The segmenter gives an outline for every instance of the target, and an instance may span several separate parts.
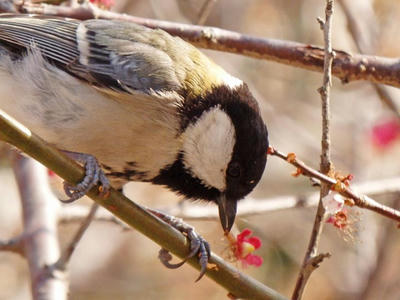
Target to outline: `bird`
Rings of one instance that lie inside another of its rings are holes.
[[[218,206],[221,225],[225,232],[229,232],[234,224],[238,202],[251,192],[261,179],[267,161],[268,131],[261,115],[259,106],[246,83],[230,74],[192,45],[159,29],[152,29],[125,21],[94,19],[84,21],[67,18],[38,15],[0,14],[0,109],[13,117],[48,142],[77,160],[95,169],[90,179],[90,187],[98,182],[118,188],[130,181],[141,181],[163,186],[190,200],[201,200],[214,203]],[[67,195],[74,201],[86,192],[89,184],[85,183],[78,187],[66,186]]]

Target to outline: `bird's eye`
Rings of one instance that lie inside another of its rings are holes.
[[[240,176],[241,170],[240,164],[238,162],[234,161],[234,162],[229,163],[227,171],[227,173],[230,177],[234,177],[235,178]]]

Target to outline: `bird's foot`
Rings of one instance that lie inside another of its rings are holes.
[[[189,239],[190,243],[190,253],[180,262],[176,264],[170,263],[172,257],[169,252],[169,251],[163,248],[159,252],[159,258],[163,265],[171,269],[179,268],[181,266],[189,259],[198,254],[199,260],[200,268],[200,274],[196,280],[196,282],[200,280],[203,276],[207,270],[207,266],[210,256],[210,247],[207,241],[200,236],[200,235],[196,233],[193,227],[186,223],[181,219],[168,215],[156,210],[148,209],[148,211],[160,218],[167,223],[176,229],[184,234]]]
[[[78,184],[74,186],[64,182],[64,190],[66,194],[69,198],[65,200],[59,200],[64,203],[69,203],[73,202],[82,197],[94,186],[99,183],[102,185],[101,194],[106,194],[109,190],[110,184],[104,173],[101,168],[96,158],[89,154],[80,153],[67,151],[62,151],[66,154],[80,163],[84,164],[85,170],[85,176],[82,181]]]

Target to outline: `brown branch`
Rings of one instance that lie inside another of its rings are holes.
[[[48,184],[47,170],[41,165],[32,159],[16,154],[13,164],[14,171],[20,193],[23,211],[24,239],[23,237],[24,244],[25,256],[28,262],[29,266],[33,299],[38,299],[61,300],[67,298],[68,284],[65,273],[48,267],[54,263],[59,257],[59,247],[57,235],[56,206],[59,202],[53,195]]]
[[[353,204],[361,208],[367,209],[394,220],[400,223],[400,211],[389,207],[382,204],[365,195],[359,194],[353,189],[345,185],[341,182],[331,177],[327,176],[308,166],[302,161],[296,158],[295,154],[292,153],[287,155],[271,147],[268,152],[271,156],[276,156],[284,160],[293,165],[297,168],[301,170],[301,174],[308,177],[317,179],[321,181],[329,184],[331,188],[346,198],[350,199]]]
[[[331,31],[334,0],[326,0],[325,21],[318,19],[324,34],[325,53],[324,62],[323,85],[318,90],[321,96],[322,104],[322,127],[321,150],[321,158],[320,169],[322,173],[327,175],[331,172],[330,144],[330,97],[331,79],[332,65],[334,54],[332,50],[331,37]],[[328,254],[318,255],[318,250],[319,242],[323,227],[324,222],[325,209],[321,200],[329,193],[330,185],[322,181],[320,191],[320,198],[311,236],[299,275],[292,295],[292,299],[301,299],[304,289],[311,274],[319,265],[325,257],[329,257]]]
[[[323,29],[324,35],[325,49],[324,68],[323,79],[323,83],[322,87],[318,90],[321,96],[322,104],[322,122],[321,159],[320,168],[321,172],[325,174],[329,174],[332,165],[330,155],[330,93],[332,77],[332,65],[334,54],[332,50],[331,39],[331,31],[333,8],[333,0],[327,0],[326,13],[326,19],[324,23],[321,19],[320,21],[321,29]],[[327,191],[322,197],[326,195],[328,191]]]
[[[94,18],[121,20],[132,22],[152,28],[160,28],[175,36],[179,36],[198,47],[239,54],[255,58],[268,60],[313,71],[323,72],[324,60],[324,51],[321,47],[289,41],[255,37],[217,28],[192,25],[142,18],[102,10],[92,5],[84,5],[77,7],[55,6],[43,4],[33,4],[27,3],[21,6],[22,12],[68,17],[84,20]],[[364,80],[400,87],[400,65],[398,59],[366,55],[352,54],[339,50],[335,50],[336,55],[333,62],[332,74],[345,83],[358,80]]]
[[[329,253],[322,253],[308,258],[307,263],[303,265],[300,271],[299,278],[300,279],[304,282],[304,285],[300,286],[301,290],[298,291],[295,289],[296,294],[293,294],[292,299],[301,299],[301,298],[305,284],[308,280],[314,270],[316,270],[325,258],[328,258],[332,255]],[[296,287],[297,288],[297,284]]]

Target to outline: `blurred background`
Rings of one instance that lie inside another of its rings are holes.
[[[70,263],[70,299],[188,299],[225,299],[227,292],[208,278],[193,283],[199,273],[188,265],[174,271],[164,268],[157,258],[159,247],[135,231],[123,231],[120,226],[101,222],[93,222],[75,252]],[[332,254],[311,277],[303,299],[400,299],[400,239],[395,223],[368,211],[353,208],[351,212],[353,220],[348,234],[327,223],[321,238],[320,251]],[[299,158],[315,168],[319,167],[321,127],[320,97],[316,90],[322,85],[322,74],[275,63],[232,54],[203,50],[214,60],[232,74],[246,81],[259,102],[269,130],[271,145],[285,152],[295,152]],[[336,170],[354,175],[354,183],[400,176],[400,125],[393,112],[381,101],[372,85],[367,82],[356,82],[344,85],[334,78],[331,99],[332,126],[331,135],[332,157]],[[288,40],[318,45],[323,45],[322,33],[315,18],[324,16],[324,0],[218,0],[203,24],[256,36]],[[249,267],[242,270],[263,283],[289,297],[292,292],[310,235],[316,208],[312,207],[281,210],[237,219],[238,230],[250,227],[264,244],[256,253],[264,258],[264,264],[259,268]],[[396,43],[400,25],[400,2],[396,0],[336,0],[333,22],[333,47],[352,53],[360,52],[355,40],[359,40],[362,51],[382,56],[399,57],[400,43]],[[112,10],[142,17],[197,24],[205,0],[116,0]],[[317,191],[306,178],[292,178],[293,167],[271,156],[262,180],[250,197],[262,200],[277,196],[294,195],[302,196]],[[9,147],[1,143],[1,165],[0,172],[0,239],[5,240],[17,235],[21,230],[21,211],[18,194],[8,158]],[[0,253],[0,299],[31,299],[27,263],[16,254]],[[125,190],[132,200],[153,208],[175,207],[181,199],[162,188],[140,183],[130,183]],[[215,221],[189,221],[209,241],[213,251],[226,258],[226,246],[219,223]],[[77,223],[60,225],[60,244],[65,245],[78,227]],[[376,200],[391,206],[399,202],[400,193],[385,193],[383,187],[381,195],[375,196]],[[355,39],[350,32],[351,14],[355,16],[359,31]],[[399,89],[387,88],[396,105],[400,105]],[[80,200],[78,205],[90,205],[90,200]]]

